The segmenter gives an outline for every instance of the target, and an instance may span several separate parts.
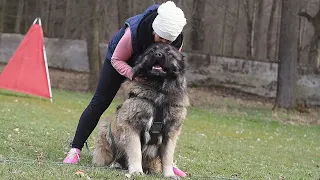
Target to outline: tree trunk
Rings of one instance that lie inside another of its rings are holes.
[[[20,33],[20,27],[22,19],[23,14],[24,0],[19,0],[18,5],[17,15],[16,19],[14,32],[16,33]]]
[[[228,4],[228,0],[224,0],[224,12],[223,19],[222,32],[221,30],[222,36],[221,34],[222,39],[221,37],[222,40],[220,44],[220,48],[219,53],[220,55],[224,55],[225,50],[225,46],[226,36],[225,38],[226,34],[225,36],[226,32],[227,20],[227,14],[229,10]]]
[[[275,25],[274,18],[275,20],[274,13],[275,15],[276,4],[276,0],[272,0],[272,6],[269,19],[267,37],[267,59],[274,59],[276,58],[274,53],[272,52],[275,52],[275,49],[273,49],[274,45],[273,40],[272,42],[274,34],[272,33],[274,29]]]
[[[258,5],[261,0],[257,1],[253,1],[253,6],[251,14],[251,23],[252,21],[251,28],[251,39],[250,44],[251,42],[250,48],[251,46],[251,55],[253,59],[256,49],[254,41],[254,37],[256,36],[256,31],[255,27],[256,27],[255,25],[257,24],[257,20],[256,16],[258,9]]]
[[[204,24],[204,20],[206,0],[194,0],[193,3],[192,23],[191,42],[192,42],[191,46],[192,50],[197,51],[201,51],[204,49],[205,33]]]
[[[310,45],[309,55],[308,60],[311,65],[317,68],[319,68],[320,62],[319,63],[320,55],[320,51],[319,47],[320,41],[320,7],[319,9],[315,16],[312,17],[311,15],[306,12],[299,12],[299,15],[306,18],[312,24],[314,28],[314,34],[311,40]]]
[[[89,88],[88,90],[92,92],[96,89],[99,78],[100,71],[102,64],[101,66],[101,61],[99,45],[99,32],[100,4],[100,0],[91,0],[92,7],[92,11],[90,19],[90,24],[88,28],[87,36],[87,47],[89,66],[90,71],[89,84]]]
[[[298,45],[299,29],[298,30],[299,22],[298,12],[299,10],[299,0],[282,0],[281,26],[280,29],[280,45],[279,56],[280,60],[278,64],[278,81],[277,88],[276,103],[274,108],[282,108],[291,109],[295,108],[296,98],[296,94],[297,68],[298,49]]]
[[[1,3],[1,12],[0,16],[1,14],[0,21],[0,32],[4,32],[5,28],[4,29],[5,23],[5,18],[6,12],[7,0],[2,0]]]
[[[51,0],[46,0],[45,3],[46,1],[44,9],[47,12],[44,15],[43,20],[44,24],[43,22],[43,29],[45,34],[48,34],[49,32],[48,33],[49,29],[49,25],[51,14],[50,6],[51,4]]]
[[[56,0],[50,0],[50,11],[49,9],[50,15],[48,19],[49,19],[49,20],[47,28],[48,28],[48,33],[47,31],[48,36],[53,37],[55,37],[55,26],[56,18],[55,20],[56,8],[57,4]]]
[[[128,20],[129,16],[129,5],[128,0],[119,0],[117,1],[118,17],[118,25],[120,29],[124,24],[127,18]]]
[[[23,33],[25,33],[29,30],[30,26],[29,20],[30,18],[28,17],[29,13],[29,5],[28,1],[25,1],[24,8],[24,22]]]
[[[246,37],[247,51],[247,58],[252,58],[253,56],[254,51],[253,46],[254,29],[254,25],[255,17],[251,14],[254,14],[256,7],[256,2],[252,2],[254,3],[252,9],[252,11],[250,11],[250,4],[249,0],[244,0],[244,6],[247,25],[247,33]]]
[[[238,32],[240,15],[240,0],[238,0],[237,10],[236,14],[236,18],[235,29],[232,35],[232,41],[231,52],[232,56],[235,56],[235,52],[233,51],[235,51],[236,43],[235,44],[237,35]]]
[[[41,1],[36,1],[36,8],[35,6],[36,15],[35,13],[36,17],[40,17],[43,15],[41,13],[43,12],[41,11],[43,7],[42,6],[43,2]]]
[[[181,8],[182,5],[181,0],[173,0],[173,1],[177,6]]]
[[[264,4],[263,0],[259,0],[255,2],[254,3],[254,7],[257,9],[253,12],[252,17],[257,20],[253,21],[253,33],[254,31],[253,40],[253,45],[252,43],[253,51],[253,55],[255,59],[263,59],[262,50],[263,52],[263,47],[262,42],[264,41],[263,36],[263,31],[264,21],[263,23],[264,17]]]
[[[64,30],[63,37],[66,38],[68,37],[68,33],[71,13],[72,11],[72,2],[71,0],[67,0],[66,3],[65,15],[64,24]]]
[[[280,35],[281,21],[282,5],[282,1],[276,1],[278,6],[279,6],[279,9],[277,21],[277,26],[276,41],[275,56],[275,58],[278,62],[280,58],[279,57],[280,41]]]

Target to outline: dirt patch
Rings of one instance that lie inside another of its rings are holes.
[[[57,69],[53,69],[51,68],[49,69],[50,75],[50,79],[52,87],[55,88],[65,90],[82,92],[86,92],[88,88],[88,84],[89,74],[87,73],[76,72],[70,71],[65,71]]]

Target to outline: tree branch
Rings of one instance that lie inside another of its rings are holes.
[[[313,23],[314,19],[314,17],[313,17],[309,14],[306,12],[299,12],[298,14],[299,16],[307,18],[308,21],[312,23]]]

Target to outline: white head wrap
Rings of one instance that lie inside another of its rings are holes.
[[[176,6],[174,2],[170,1],[167,1],[159,6],[157,11],[158,13],[152,24],[153,29],[156,34],[163,38],[172,42],[173,41],[177,38],[182,31],[184,27],[186,24],[186,19],[183,12],[180,8]]]

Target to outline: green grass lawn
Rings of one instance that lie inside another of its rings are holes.
[[[256,103],[244,105],[231,98],[227,98],[218,102],[214,106],[204,108],[190,107],[176,151],[175,158],[179,167],[187,171],[190,179],[311,179],[320,180],[320,126],[291,124],[282,122],[290,116],[283,112],[279,112],[276,117],[269,106]],[[74,135],[79,116],[90,101],[91,94],[77,93],[55,90],[53,92],[53,103],[47,100],[0,90],[0,179],[127,179],[122,171],[91,166],[91,157],[85,148],[82,154],[80,165],[65,165],[61,163],[64,157],[66,140]],[[103,115],[113,113],[121,100],[117,99]],[[161,179],[162,175],[138,177],[134,179]],[[89,147],[93,148],[93,142],[96,130],[89,138]],[[83,171],[82,177],[75,173],[79,170]],[[315,114],[317,119],[320,114]]]

